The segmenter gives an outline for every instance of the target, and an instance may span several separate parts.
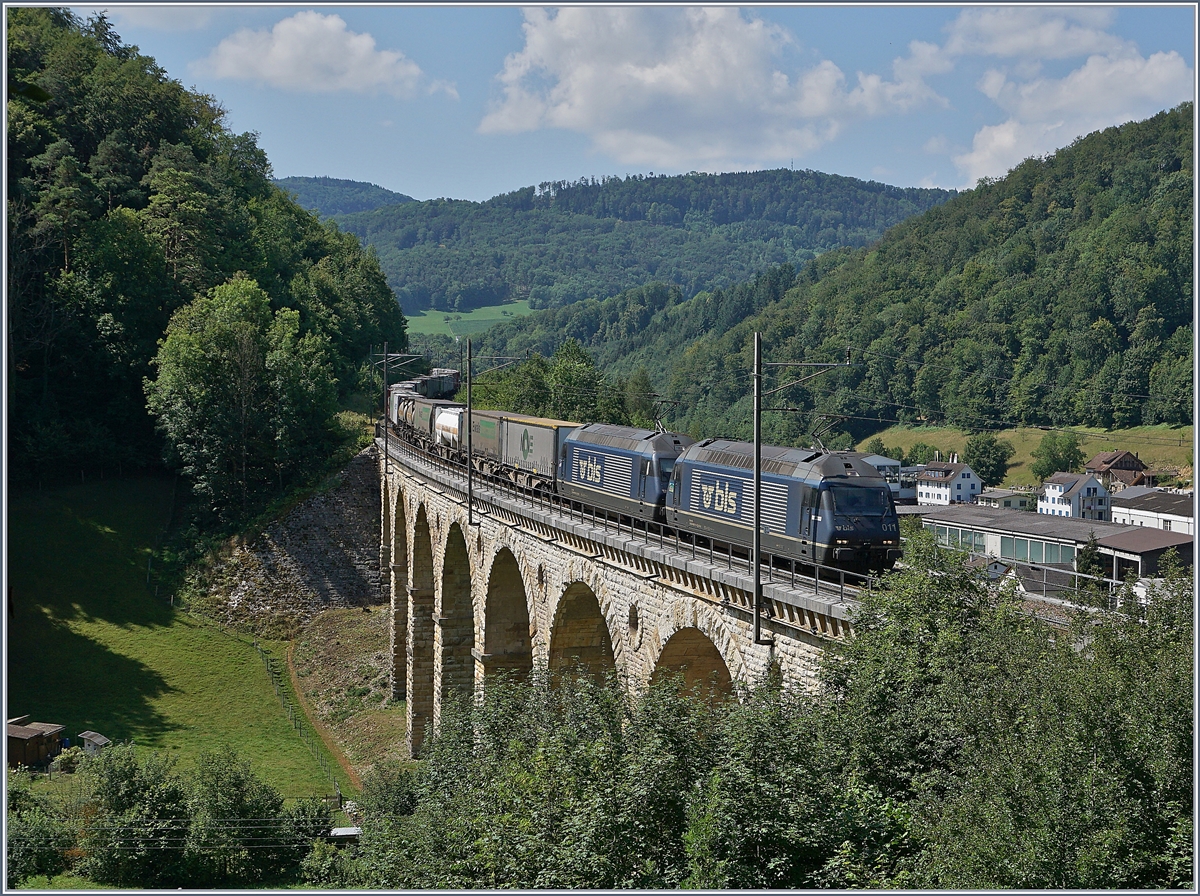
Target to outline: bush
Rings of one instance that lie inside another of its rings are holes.
[[[302,876],[307,883],[326,888],[347,888],[353,885],[353,853],[339,848],[323,839],[318,839],[313,841],[300,867]]]
[[[53,770],[65,773],[74,773],[86,759],[86,753],[81,747],[75,746],[62,751],[55,759],[52,765]]]
[[[74,833],[64,819],[55,816],[40,808],[17,815],[9,815],[6,825],[6,850],[7,854],[6,883],[9,888],[15,887],[31,877],[42,876],[52,877],[66,870],[70,864],[68,853],[75,843]]]
[[[56,815],[45,797],[32,793],[32,774],[26,769],[17,769],[9,772],[6,795],[6,884],[10,889],[35,876],[53,876],[66,870],[70,864],[68,853],[75,843],[74,834],[66,820]]]

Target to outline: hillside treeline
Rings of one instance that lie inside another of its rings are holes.
[[[631,699],[618,684],[570,674],[520,684],[491,681],[476,705],[444,708],[439,730],[416,771],[380,772],[365,786],[360,846],[310,870],[314,884],[388,889],[617,888],[1048,889],[1192,887],[1192,591],[1189,570],[1174,565],[1143,609],[1131,589],[1122,595],[1130,612],[1098,612],[1065,631],[1025,613],[1011,594],[996,594],[979,571],[917,529],[906,545],[906,567],[863,596],[853,638],[823,654],[817,686],[805,694],[768,677],[728,703],[689,699],[669,679]]]
[[[394,192],[374,184],[327,177],[288,177],[274,180],[275,184],[294,197],[300,206],[326,217],[334,215],[370,210],[386,205],[415,201],[412,197]]]
[[[619,376],[645,368],[674,426],[698,436],[750,433],[752,332],[762,331],[765,361],[839,362],[849,353],[854,364],[780,393],[776,403],[799,411],[764,415],[764,436],[787,445],[818,428],[862,438],[895,422],[943,423],[981,430],[1007,424],[1117,426],[1192,422],[1192,106],[1187,104],[1145,120],[1091,134],[1047,158],[1027,160],[1008,174],[894,226],[875,247],[828,252],[798,268],[782,265],[729,289],[706,290],[689,299],[669,286],[651,286],[498,325],[479,338],[478,352],[516,356],[529,350],[550,355],[565,338],[577,339],[608,373]],[[800,375],[768,370],[771,388]]]
[[[736,174],[610,178],[550,183],[526,188],[479,203],[444,199],[390,206],[335,219],[375,249],[403,308],[463,310],[527,297],[534,308],[556,307],[589,298],[605,298],[655,280],[677,285],[687,297],[703,289],[733,285],[774,264],[803,262],[838,246],[866,246],[895,223],[951,197],[949,191],[895,187],[810,171],[779,170]]]
[[[372,343],[403,344],[406,323],[376,261],[349,235],[323,225],[270,183],[271,167],[254,134],[234,134],[223,125],[224,112],[213,98],[186,90],[150,58],[123,44],[102,14],[84,21],[64,9],[8,9],[8,375],[10,475],[17,480],[61,472],[147,465],[158,461],[164,447],[147,408],[146,384],[158,374],[155,358],[172,317],[234,280],[242,292],[262,293],[266,311],[255,305],[251,319],[223,321],[232,342],[219,351],[179,325],[181,343],[228,371],[241,363],[241,374],[282,382],[303,373],[268,372],[266,316],[287,317],[273,337],[273,350],[286,353],[301,343],[321,355],[311,370],[328,371],[329,382],[314,386],[327,413],[328,385],[351,390]],[[244,430],[242,447],[268,455],[263,474],[279,485],[295,471],[268,422],[249,433],[245,418],[223,425]],[[167,448],[177,460],[176,447],[200,436],[194,431],[168,435]],[[199,407],[204,420],[231,409]],[[311,443],[310,460],[318,460],[325,442]],[[289,400],[312,402],[298,385]]]

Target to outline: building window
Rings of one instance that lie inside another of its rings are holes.
[[[1163,520],[1163,531],[1171,531],[1171,522],[1168,520]]]

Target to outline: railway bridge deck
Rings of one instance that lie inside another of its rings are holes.
[[[472,514],[468,514],[465,471],[394,440],[379,437],[382,509],[381,566],[390,589],[393,696],[407,700],[409,747],[417,755],[428,728],[437,726],[443,703],[453,695],[469,696],[493,674],[578,666],[598,675],[614,673],[631,688],[643,686],[661,672],[682,673],[686,682],[726,690],[736,681],[755,682],[773,668],[791,683],[811,684],[824,646],[849,634],[855,589],[836,572],[813,578],[763,564],[762,632],[773,644],[753,643],[753,579],[746,560],[705,543],[688,543],[654,525],[634,524],[487,481],[473,484]]]

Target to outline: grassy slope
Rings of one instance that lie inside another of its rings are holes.
[[[250,761],[257,774],[288,796],[326,793],[330,787],[316,762],[293,730],[273,692],[264,666],[251,646],[172,609],[146,587],[146,563],[170,513],[172,484],[169,478],[143,478],[96,482],[10,498],[8,509],[8,564],[16,614],[8,620],[8,713],[66,725],[69,737],[91,727],[115,740],[130,739],[142,746],[169,751],[187,765],[203,749],[227,742]]]
[[[1151,469],[1177,468],[1190,470],[1192,463],[1193,426],[1174,427],[1162,425],[1108,431],[1072,426],[1072,431],[1083,434],[1080,444],[1086,460],[1103,451],[1114,450],[1128,450],[1136,452]],[[945,453],[962,452],[969,434],[952,427],[917,427],[895,426],[878,434],[886,446],[910,449],[917,441],[929,444]],[[1026,427],[996,433],[998,437],[1009,440],[1016,450],[1004,486],[1037,485],[1029,470],[1032,454],[1045,434],[1042,430]],[[865,446],[868,438],[857,446],[861,451]]]
[[[358,771],[363,774],[382,761],[407,759],[404,702],[391,700],[388,676],[389,647],[388,608],[385,604],[368,610],[344,608],[328,610],[314,617],[299,636],[292,657],[298,680],[310,707]]]
[[[447,312],[431,310],[406,314],[409,335],[435,335],[464,336],[482,332],[497,323],[528,315],[530,311],[527,299],[498,305],[479,308],[469,312]]]

